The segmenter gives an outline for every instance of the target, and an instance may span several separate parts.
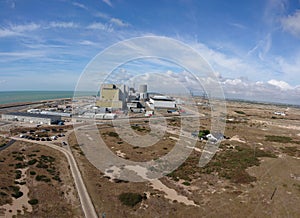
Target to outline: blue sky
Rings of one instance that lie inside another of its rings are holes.
[[[245,98],[262,100],[272,98],[276,101],[285,101],[286,95],[289,102],[298,103],[300,94],[300,1],[276,0],[221,1],[217,0],[206,1],[196,0],[162,0],[158,1],[143,0],[99,0],[95,1],[61,0],[42,1],[38,0],[0,0],[0,90],[73,90],[80,75],[92,58],[104,49],[119,41],[135,37],[153,35],[170,37],[182,41],[197,50],[211,65],[218,75],[227,97]]]

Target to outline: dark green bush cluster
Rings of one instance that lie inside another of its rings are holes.
[[[37,161],[37,159],[32,159],[28,161],[28,165],[34,165]]]
[[[44,175],[37,175],[35,179],[38,181],[49,182],[51,181],[51,179]]]
[[[119,195],[119,199],[124,205],[133,207],[137,204],[143,200],[143,196],[137,193],[123,193]]]
[[[28,201],[29,204],[34,205],[38,204],[38,200],[36,199],[32,199]]]
[[[15,172],[16,174],[15,179],[20,179],[22,174],[23,173],[19,170],[16,170]]]
[[[23,192],[20,191],[20,187],[16,186],[9,186],[9,189],[13,191],[12,196],[12,197],[17,198],[21,197],[22,195],[23,197]]]
[[[245,114],[245,112],[237,110],[238,111],[234,111],[237,113],[240,114]]]
[[[119,135],[115,132],[110,132],[107,134],[111,137],[119,137]]]

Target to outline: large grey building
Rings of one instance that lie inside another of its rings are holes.
[[[17,121],[30,123],[41,124],[48,124],[48,125],[52,124],[56,124],[61,121],[61,116],[54,115],[36,114],[32,113],[16,112],[9,112],[11,113],[2,114],[2,118],[3,120],[12,121]]]

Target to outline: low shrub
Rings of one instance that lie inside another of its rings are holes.
[[[133,207],[137,204],[142,201],[143,198],[142,195],[141,195],[137,193],[123,193],[119,195],[119,199],[124,205]]]

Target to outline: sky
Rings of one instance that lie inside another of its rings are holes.
[[[105,0],[53,0],[49,1],[31,0],[0,0],[0,91],[21,90],[74,90],[77,82],[88,63],[98,54],[115,43],[135,37],[152,36],[163,36],[178,40],[192,47],[209,63],[218,77],[226,97],[253,100],[300,104],[300,0],[247,0],[243,1],[231,0],[226,1],[216,0]],[[170,75],[170,69],[162,67],[161,72]]]

